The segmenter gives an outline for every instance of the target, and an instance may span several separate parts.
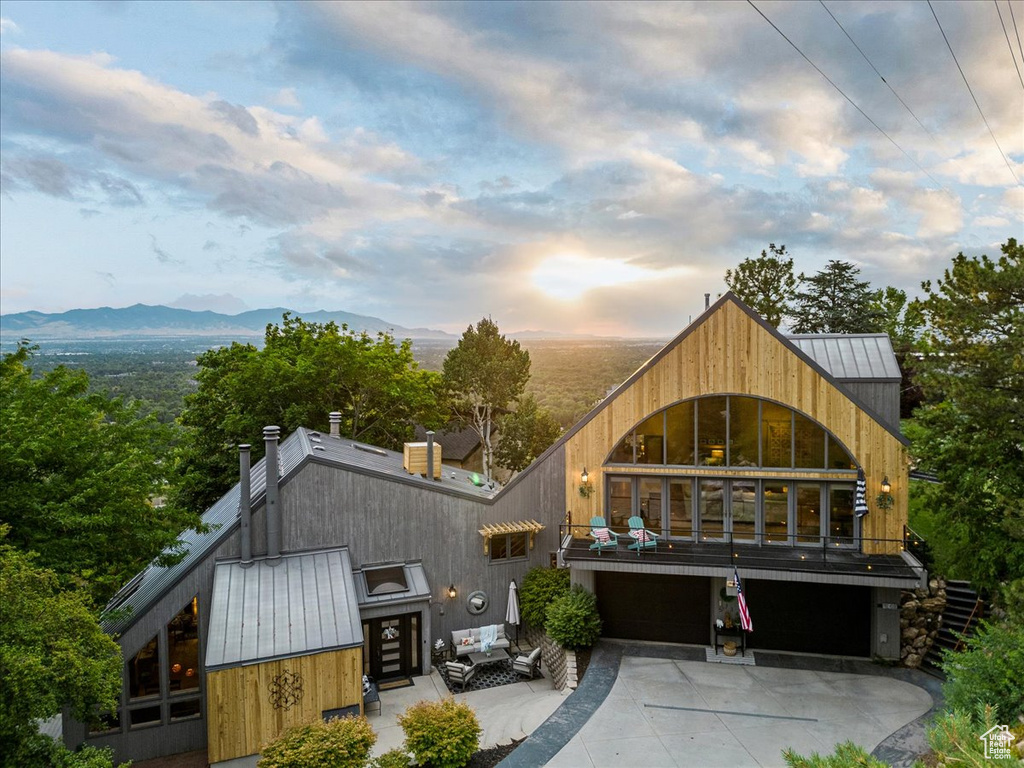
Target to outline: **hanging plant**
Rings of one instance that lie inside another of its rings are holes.
[[[736,600],[736,595],[728,593],[727,588],[723,586],[720,590],[720,597],[722,601],[728,603]]]

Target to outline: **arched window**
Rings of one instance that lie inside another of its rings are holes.
[[[651,415],[620,439],[609,455],[606,463],[668,466],[788,469],[855,470],[857,464],[838,440],[813,420],[781,404],[750,396],[729,395],[703,397],[678,403]]]

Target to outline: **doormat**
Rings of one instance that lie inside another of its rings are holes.
[[[710,648],[706,648],[706,662],[741,665],[756,665],[756,663],[754,651],[748,650],[745,656],[741,655],[738,650],[735,656],[727,656],[723,653],[716,653],[716,649]]]
[[[414,683],[411,677],[405,677],[379,682],[378,685],[378,690],[381,691],[393,690],[413,686]]]

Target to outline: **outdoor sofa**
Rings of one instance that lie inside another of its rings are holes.
[[[481,652],[483,650],[481,640],[481,628],[464,629],[451,631],[451,642],[456,658],[467,656],[471,653]],[[496,626],[495,640],[491,645],[491,649],[501,649],[508,650],[511,644],[505,633],[505,627],[502,623]],[[470,641],[466,644],[467,637]]]

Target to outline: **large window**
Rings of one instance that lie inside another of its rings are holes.
[[[734,395],[704,397],[677,404],[651,415],[618,442],[608,457],[609,463],[670,466],[838,470],[847,471],[856,469],[856,464],[839,442],[818,424],[789,408],[773,402],[751,397]]]

